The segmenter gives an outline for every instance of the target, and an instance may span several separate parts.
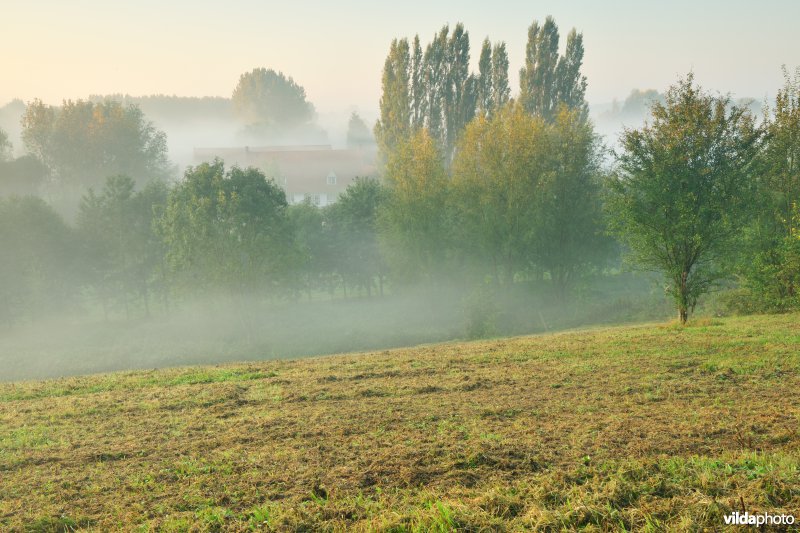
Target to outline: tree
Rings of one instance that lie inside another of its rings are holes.
[[[565,104],[568,108],[581,110],[584,120],[588,115],[588,108],[585,101],[586,79],[580,72],[584,53],[582,36],[573,29],[568,36],[565,56],[559,56],[559,30],[553,18],[548,16],[542,26],[535,20],[529,28],[524,67],[520,71],[520,99],[528,113],[540,116],[550,122],[554,120],[560,104]]]
[[[458,136],[475,115],[477,103],[476,77],[469,72],[470,51],[469,34],[464,28],[463,24],[459,23],[454,29],[448,43],[447,57],[449,58],[449,75],[446,81],[447,85],[445,89],[444,100],[446,135],[442,146],[447,162],[451,161]]]
[[[428,108],[428,104],[426,99],[427,91],[425,84],[425,69],[424,58],[419,37],[415,34],[410,59],[410,103],[411,109],[410,113],[411,125],[412,130],[416,130],[425,126],[425,119]]]
[[[800,68],[796,72],[793,80],[784,68],[785,84],[777,93],[774,106],[766,112],[764,146],[758,160],[759,172],[757,201],[752,203],[755,208],[755,222],[747,233],[750,256],[743,263],[741,270],[744,274],[745,284],[751,290],[752,308],[783,310],[797,305],[800,301],[800,208]]]
[[[483,42],[479,60],[479,73],[477,79],[477,96],[478,108],[485,116],[494,107],[492,58],[492,50],[490,41],[487,37]]]
[[[490,117],[478,117],[466,127],[453,167],[453,204],[459,222],[457,226],[460,247],[467,257],[481,257],[498,282],[513,283],[516,272],[522,268],[528,257],[534,230],[535,215],[540,202],[539,185],[549,170],[549,151],[547,126],[540,117],[531,117],[519,104],[506,106]]]
[[[309,123],[314,117],[315,112],[312,104],[307,101],[304,88],[296,83],[293,79],[271,69],[257,68],[241,75],[232,95],[232,103],[236,114],[246,124],[271,129],[291,128]]]
[[[272,180],[255,168],[242,169],[235,167],[226,171],[221,160],[188,168],[183,180],[170,192],[165,212],[161,222],[161,231],[168,248],[168,260],[174,272],[179,275],[185,289],[196,290],[201,288],[220,289],[232,295],[243,295],[273,292],[285,284],[292,266],[297,264],[292,227],[287,216],[287,204],[284,191]]]
[[[311,300],[312,290],[327,289],[332,296],[335,288],[333,281],[334,263],[332,258],[335,248],[330,229],[326,224],[325,218],[322,210],[311,203],[310,198],[302,202],[288,207],[287,214],[295,236],[295,245],[298,255],[298,264],[293,270],[293,284],[297,292],[305,291]]]
[[[598,141],[589,122],[584,119],[583,110],[561,104],[552,124],[548,125],[548,152],[550,156],[549,171],[543,175],[539,185],[539,200],[534,215],[535,220],[531,250],[532,262],[549,274],[563,300],[567,289],[578,276],[595,267],[603,266],[611,251],[610,242],[605,236],[601,203],[600,161],[601,155]]]
[[[508,60],[505,43],[496,43],[493,48],[488,38],[483,41],[479,63],[479,73],[476,79],[476,86],[477,108],[484,116],[488,116],[505,105],[510,99],[510,90],[508,82]]]
[[[12,144],[11,143],[6,132],[0,127],[0,163],[3,162],[8,161],[11,157]]]
[[[508,77],[509,62],[506,49],[506,45],[503,41],[494,45],[492,52],[492,106],[491,110],[496,110],[501,108],[510,100],[510,89]]]
[[[632,257],[640,266],[662,272],[668,281],[667,291],[675,301],[680,321],[685,323],[699,296],[706,292],[714,282],[725,274],[722,263],[731,252],[730,245],[742,226],[750,196],[750,170],[759,145],[759,132],[754,126],[752,117],[745,109],[731,105],[728,98],[710,96],[694,83],[690,74],[668,90],[664,104],[656,103],[652,106],[652,122],[637,130],[625,130],[622,139],[622,154],[618,157],[619,172],[617,178],[610,181],[608,212],[614,230],[629,247]]]
[[[412,47],[406,39],[393,40],[383,71],[383,89],[380,103],[381,115],[374,131],[384,161],[388,156],[389,152],[421,128],[427,128],[431,137],[436,141],[448,165],[452,159],[458,137],[479,108],[486,105],[490,94],[497,93],[500,102],[508,100],[507,68],[508,64],[504,46],[496,48],[497,60],[487,60],[486,51],[482,51],[479,76],[469,72],[470,50],[469,35],[460,22],[451,32],[447,25],[435,34],[423,53],[418,35],[414,39]]]
[[[146,119],[138,106],[122,106],[119,102],[110,101],[95,103],[87,101],[65,101],[60,108],[46,105],[37,99],[28,105],[22,120],[23,126],[22,138],[27,150],[45,164],[50,170],[59,192],[70,198],[81,193],[85,187],[101,185],[108,176],[127,175],[140,184],[153,179],[168,179],[172,172],[167,153],[166,135]]]
[[[443,161],[443,156],[435,141],[426,129],[418,131],[392,151],[387,162],[386,177],[388,196],[380,223],[382,232],[394,270],[400,279],[430,279],[443,271],[447,253],[449,234],[447,210],[448,177]]]
[[[370,178],[356,178],[339,197],[336,203],[329,208],[326,214],[327,226],[330,230],[337,249],[336,259],[337,269],[346,285],[365,288],[370,297],[376,280],[379,294],[383,295],[385,276],[385,268],[378,241],[378,216],[386,201],[386,191],[378,180]]]
[[[5,250],[0,256],[0,322],[10,325],[23,319],[36,319],[50,312],[74,308],[76,294],[81,281],[78,274],[80,258],[74,234],[61,217],[41,199],[29,196],[0,199],[0,249]]]
[[[453,169],[453,211],[457,217],[460,249],[468,257],[481,257],[497,282],[512,284],[519,273],[534,271],[540,275],[546,271],[563,298],[574,279],[589,269],[602,264],[609,249],[608,242],[603,236],[599,173],[600,153],[598,143],[590,124],[582,119],[580,110],[571,110],[562,104],[553,124],[527,113],[519,102],[505,105],[490,117],[479,117],[467,126],[458,149]]]
[[[380,117],[374,128],[375,137],[381,154],[385,160],[391,150],[411,134],[411,115],[409,91],[409,78],[410,60],[408,43],[406,39],[395,40],[391,42],[390,50],[385,62],[382,77],[382,95],[380,101]]]
[[[800,68],[796,72],[793,80],[784,68],[785,83],[783,88],[777,93],[772,114],[766,125],[766,140],[762,157],[763,179],[764,185],[769,194],[773,210],[774,221],[779,227],[784,236],[791,236],[798,232],[800,221],[796,217],[794,212],[800,200]]]
[[[18,195],[22,196],[33,195],[37,195],[49,176],[49,171],[46,166],[33,155],[28,154],[21,157],[4,161],[0,161],[0,196],[7,195]]]
[[[558,28],[552,17],[548,17],[542,27],[535,20],[529,28],[525,59],[525,65],[520,72],[520,100],[527,111],[532,114],[540,116],[547,120],[552,118],[557,99],[556,94],[556,69],[559,57],[558,52],[559,37]]]
[[[584,121],[588,116],[588,105],[585,99],[587,84],[586,77],[582,75],[581,70],[584,55],[583,36],[573,28],[568,35],[564,56],[559,59],[556,69],[556,78],[558,85],[556,95],[556,113],[558,113],[558,105],[563,104],[569,109],[578,111]]]
[[[168,190],[163,182],[153,181],[137,192],[135,180],[127,176],[114,176],[108,178],[99,194],[90,189],[82,199],[77,219],[77,224],[91,273],[88,281],[101,301],[106,317],[112,302],[124,309],[126,317],[130,317],[132,304],[139,301],[146,316],[150,316],[150,299],[155,287],[165,291],[163,269],[166,250],[156,230],[156,222],[165,206]]]
[[[348,122],[347,139],[347,144],[348,148],[366,148],[374,145],[375,141],[373,136],[363,119],[355,112],[353,112]]]

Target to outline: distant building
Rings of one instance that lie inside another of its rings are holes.
[[[284,188],[289,203],[294,204],[309,199],[314,206],[325,206],[334,203],[338,197],[356,177],[371,177],[376,175],[376,150],[360,149],[332,149],[330,145],[307,145],[297,146],[236,147],[232,148],[194,148],[194,163],[212,162],[214,158],[221,158],[227,167],[235,165],[244,168],[252,166],[262,170]]]

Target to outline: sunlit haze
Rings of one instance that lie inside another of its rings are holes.
[[[800,63],[800,37],[795,26],[800,14],[800,3],[790,0],[753,3],[741,1],[609,2],[574,1],[476,2],[419,2],[387,3],[357,0],[339,2],[189,1],[100,2],[96,0],[71,1],[4,1],[0,18],[1,105],[14,98],[40,98],[51,104],[95,94],[125,93],[133,95],[159,94],[230,96],[240,74],[259,66],[283,71],[305,87],[310,100],[322,114],[356,108],[370,118],[377,113],[381,70],[391,38],[419,34],[425,43],[443,24],[463,22],[471,37],[473,63],[483,37],[508,42],[512,92],[518,91],[517,74],[522,63],[527,29],[532,20],[553,15],[565,35],[572,26],[584,33],[586,52],[584,70],[589,82],[587,100],[595,104],[623,98],[634,88],[664,89],[680,75],[693,70],[698,81],[709,89],[762,100],[780,85],[782,63],[792,68]]]

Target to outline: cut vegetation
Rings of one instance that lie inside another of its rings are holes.
[[[47,381],[0,384],[0,529],[15,531],[128,530],[155,531],[280,529],[285,530],[501,530],[583,528],[599,530],[720,530],[729,511],[794,513],[800,520],[800,315],[794,314],[690,322],[688,327],[661,325],[619,328],[288,361],[122,373]]]

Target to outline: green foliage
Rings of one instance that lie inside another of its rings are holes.
[[[737,312],[746,314],[757,312],[782,312],[800,307],[800,237],[795,233],[775,241],[767,240],[755,243],[748,249],[754,251],[753,255],[742,261],[743,281],[743,290],[729,298],[729,306]]]
[[[13,197],[5,200],[0,198],[0,250],[4,251],[0,256],[0,323],[11,324],[24,318],[35,319],[49,313],[68,309],[75,304],[74,298],[80,281],[78,275],[80,257],[76,250],[74,234],[59,215],[42,200],[34,197]]]
[[[329,207],[326,213],[326,226],[335,249],[334,258],[336,269],[347,286],[364,288],[370,296],[376,279],[379,293],[383,295],[383,287],[386,270],[379,248],[378,237],[378,217],[387,200],[387,192],[378,180],[366,178],[357,178],[338,199],[337,203]]]
[[[548,17],[542,26],[535,20],[529,28],[524,67],[520,70],[520,101],[528,112],[541,117],[548,121],[554,120],[561,104],[580,111],[584,120],[588,114],[588,107],[585,101],[586,79],[580,72],[584,53],[582,34],[578,34],[573,28],[569,33],[564,56],[559,56],[558,50],[560,37],[558,27],[552,17]]]
[[[95,103],[83,100],[65,101],[61,107],[47,106],[39,100],[34,100],[26,109],[22,120],[23,128],[22,137],[27,150],[47,165],[62,192],[77,192],[87,186],[98,186],[110,175],[128,175],[138,182],[168,178],[172,171],[167,156],[166,135],[147,121],[139,108],[135,106],[126,106],[114,101]]]
[[[380,103],[381,116],[375,128],[375,136],[384,159],[389,158],[389,153],[417,130],[424,127],[437,144],[447,162],[452,159],[458,137],[466,125],[475,115],[477,109],[488,103],[489,94],[497,93],[496,101],[507,99],[507,59],[504,46],[497,46],[497,61],[484,59],[480,66],[482,74],[477,76],[469,72],[470,52],[469,34],[460,23],[452,31],[445,25],[425,48],[424,55],[418,35],[410,46],[407,39],[393,40],[383,71],[382,95]]]
[[[241,75],[232,96],[232,102],[235,113],[247,124],[262,126],[268,128],[292,127],[305,124],[312,120],[315,114],[313,105],[307,101],[304,88],[297,84],[291,77],[287,78],[282,72],[276,72],[271,69],[257,68]]]
[[[408,42],[406,39],[394,39],[391,44],[389,53],[385,62],[382,77],[382,95],[380,101],[380,118],[375,126],[374,133],[380,150],[384,157],[388,157],[388,153],[399,143],[411,133],[411,123],[409,91],[409,74],[411,67]],[[418,68],[415,63],[415,72]]]
[[[752,204],[754,222],[746,231],[745,244],[749,257],[741,261],[739,269],[746,291],[730,303],[739,312],[770,311],[784,311],[800,305],[800,222],[800,127],[800,68],[792,79],[785,70],[785,86],[778,91],[774,106],[769,110],[765,120],[765,143],[758,159],[757,201]]]
[[[762,181],[764,196],[763,200],[769,203],[769,213],[772,223],[776,225],[782,236],[796,235],[800,227],[800,219],[797,215],[797,207],[800,202],[800,67],[796,72],[793,80],[784,69],[785,85],[777,93],[774,107],[765,125],[766,141],[760,160],[760,168],[763,172]]]
[[[423,129],[404,141],[391,153],[387,164],[386,179],[389,195],[380,221],[387,251],[395,268],[394,273],[402,280],[430,279],[445,268],[450,239],[447,209],[447,200],[449,181],[439,149],[428,131]]]
[[[591,126],[581,119],[579,111],[562,106],[553,124],[548,124],[541,117],[531,116],[518,103],[501,109],[490,118],[479,117],[468,126],[463,136],[453,168],[453,209],[458,219],[457,229],[459,248],[466,258],[478,257],[496,280],[513,283],[516,276],[531,267],[540,272],[547,272],[562,291],[578,275],[594,265],[601,265],[609,247],[602,234],[598,172],[598,148]]]
[[[0,156],[0,196],[7,195],[36,195],[45,183],[49,175],[49,171],[45,165],[33,155],[28,154],[18,158],[3,161]]]
[[[759,135],[752,118],[745,109],[730,105],[728,98],[709,96],[695,85],[691,74],[666,91],[666,104],[655,103],[652,108],[652,122],[637,130],[626,130],[622,139],[623,152],[619,157],[619,175],[611,181],[608,209],[613,229],[629,245],[632,258],[642,267],[663,272],[668,282],[667,290],[674,300],[682,323],[699,298],[714,282],[724,275],[724,263],[732,252],[731,246],[746,218],[752,162],[757,152]]]
[[[548,125],[549,171],[542,177],[539,190],[540,200],[535,209],[532,249],[532,262],[548,274],[563,297],[566,287],[575,284],[576,278],[594,269],[603,269],[613,252],[613,244],[606,236],[601,204],[600,157],[600,146],[591,126],[583,117],[582,110],[561,104],[552,123]]]
[[[0,127],[0,163],[4,162],[10,159],[11,155],[12,145],[8,137],[8,134]]]
[[[110,306],[124,308],[126,316],[130,316],[131,306],[134,302],[140,303],[146,315],[150,314],[151,293],[158,288],[166,297],[166,272],[164,265],[166,251],[162,241],[156,230],[156,222],[165,208],[168,191],[166,184],[159,181],[152,181],[140,191],[135,191],[135,181],[127,176],[115,176],[107,179],[102,191],[97,195],[91,188],[82,199],[77,221],[78,230],[84,244],[88,268],[90,272],[89,282],[107,314]]]
[[[499,109],[510,101],[510,89],[508,76],[509,62],[505,42],[495,43],[492,52],[492,105],[491,109]]]
[[[496,43],[493,48],[487,37],[482,45],[479,63],[479,72],[476,79],[477,103],[478,112],[486,116],[490,115],[502,107],[509,101],[510,91],[508,80],[508,59],[504,42]]]
[[[185,287],[220,287],[237,294],[244,294],[254,290],[276,288],[286,280],[290,268],[298,261],[293,249],[293,236],[286,211],[287,205],[284,191],[256,168],[241,169],[236,167],[226,171],[221,160],[209,164],[205,163],[187,170],[183,180],[170,192],[166,210],[160,227],[168,248],[168,259],[172,268],[182,279]]]
[[[513,282],[516,272],[522,268],[529,253],[536,209],[541,202],[540,185],[548,171],[550,154],[547,127],[543,120],[529,115],[517,104],[502,109],[490,119],[478,117],[465,130],[453,167],[453,204],[460,222],[457,226],[459,247],[465,255],[482,259],[497,281]]]
[[[295,240],[294,245],[298,254],[298,263],[293,270],[292,285],[297,292],[307,292],[310,298],[313,290],[325,289],[332,293],[334,289],[331,273],[334,269],[332,257],[334,245],[331,241],[322,210],[311,204],[310,199],[301,203],[289,206],[287,210],[287,215],[293,229]]]

